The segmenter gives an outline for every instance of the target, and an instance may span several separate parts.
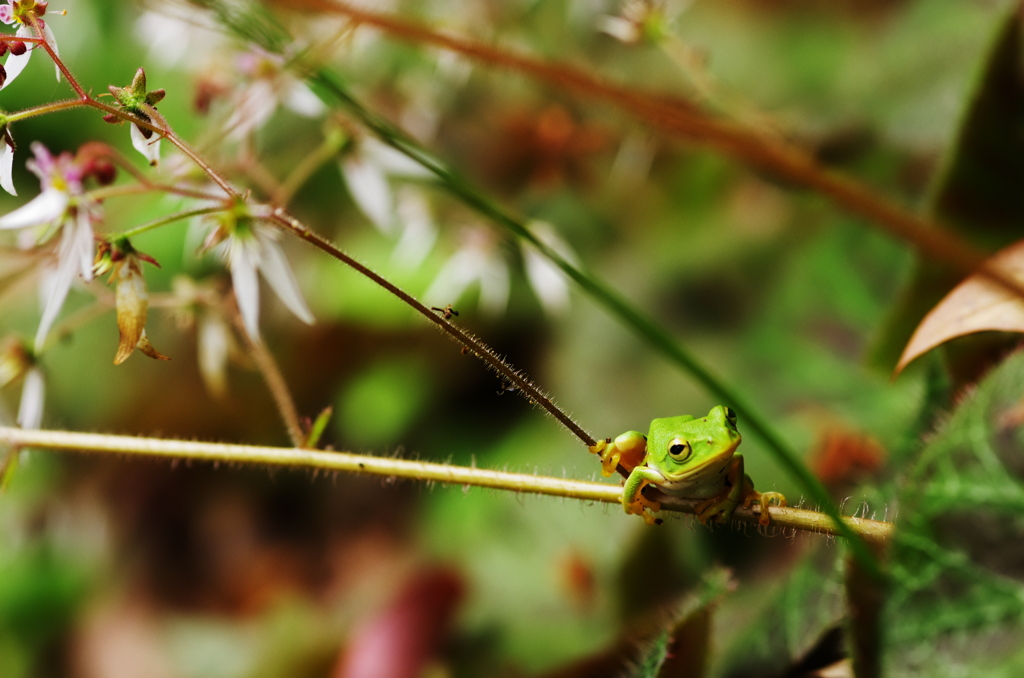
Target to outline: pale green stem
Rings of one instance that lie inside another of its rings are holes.
[[[197,190],[185,187],[164,184],[152,183],[136,177],[142,182],[138,184],[121,184],[113,186],[106,186],[88,191],[89,197],[95,200],[104,200],[108,198],[135,195],[151,192],[161,192],[199,200],[216,201],[223,200],[222,195],[213,195]]]
[[[346,472],[467,486],[472,486],[614,504],[621,504],[621,487],[611,484],[507,472],[341,452],[328,452],[304,449],[196,442],[99,434],[0,427],[0,443],[19,448],[30,448],[229,463],[245,463]],[[773,507],[769,511],[773,526],[838,536],[834,522],[829,516],[809,510]],[[891,538],[894,528],[891,523],[844,516],[843,521],[849,530],[867,541],[882,542]],[[692,513],[701,500],[663,498],[661,508],[678,512]],[[759,510],[738,507],[733,519],[749,523],[758,523]]]
[[[346,135],[336,130],[326,136],[318,148],[304,158],[292,171],[274,194],[272,203],[276,206],[286,207],[299,189],[321,166],[335,157],[344,145],[347,139]]]
[[[88,104],[84,100],[75,99],[49,103],[15,112],[10,114],[5,115],[7,122],[10,123],[73,108],[86,106]]]
[[[120,233],[111,233],[107,237],[111,239],[120,238],[131,238],[149,230],[177,221],[193,217],[220,212],[226,209],[222,206],[214,206],[216,207],[199,208],[176,213],[138,226]]]

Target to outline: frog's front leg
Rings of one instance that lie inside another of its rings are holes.
[[[630,472],[642,463],[646,450],[646,436],[637,431],[629,431],[620,435],[613,440],[609,439],[602,440],[589,448],[590,451],[600,456],[602,464],[602,475],[608,477],[612,475],[620,463]]]
[[[657,471],[646,466],[637,466],[631,472],[624,485],[621,499],[623,507],[626,513],[640,515],[648,525],[655,523],[656,519],[652,513],[660,510],[660,503],[650,500],[643,496],[642,491],[647,484],[652,484],[656,485],[660,482],[664,482],[665,478]]]
[[[731,459],[727,471],[725,487],[721,493],[697,505],[695,509],[696,514],[701,523],[705,524],[712,519],[719,523],[724,523],[729,521],[747,489],[745,485],[744,464],[742,455],[737,454]]]

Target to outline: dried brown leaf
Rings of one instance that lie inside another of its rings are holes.
[[[1024,300],[1001,287],[990,282],[978,275],[973,275],[958,285],[925,316],[906,346],[894,371],[895,376],[911,361],[938,346],[954,338],[983,331],[1003,331],[1024,333]],[[1002,250],[989,260],[989,264],[1002,270],[1015,279],[1024,282],[1024,241],[1020,241]]]

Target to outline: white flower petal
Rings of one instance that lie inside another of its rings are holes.
[[[562,271],[548,259],[532,248],[524,248],[524,260],[527,276],[531,287],[547,313],[551,315],[556,315],[565,311],[569,304],[569,291],[567,281]]]
[[[73,249],[70,256],[78,260],[81,274],[85,281],[91,281],[93,277],[93,265],[95,258],[95,241],[90,217],[85,207],[79,207],[74,222],[64,225],[64,229],[73,228]]]
[[[377,165],[358,155],[351,155],[344,158],[341,163],[341,169],[351,196],[356,204],[378,229],[389,236],[394,233],[394,202],[390,187],[384,174]]]
[[[510,287],[510,280],[508,268],[504,260],[493,256],[480,271],[480,293],[479,304],[482,311],[493,316],[497,316],[503,313],[507,305]]]
[[[41,370],[37,367],[33,367],[25,375],[17,420],[18,424],[24,429],[38,429],[41,424],[43,410],[45,390],[45,384]]]
[[[159,160],[159,152],[161,137],[153,132],[148,140],[145,136],[142,131],[138,126],[131,124],[130,126],[131,139],[133,147],[145,157],[151,166],[157,165]]]
[[[367,137],[360,142],[359,154],[385,174],[391,176],[416,179],[429,179],[436,175],[408,156],[389,145],[373,137]]]
[[[10,54],[4,65],[7,77],[0,89],[1,90],[12,83],[24,69],[32,55],[33,49],[29,48],[23,54],[19,55]],[[34,37],[34,33],[31,28],[22,25],[16,32],[15,37]]]
[[[63,216],[67,207],[69,197],[66,192],[54,189],[47,189],[26,204],[0,218],[0,229],[16,229],[49,223]]]
[[[314,324],[314,318],[302,295],[290,266],[278,243],[265,233],[257,231],[256,237],[261,249],[259,266],[267,282],[281,300],[299,319],[308,324]]]
[[[231,270],[233,286],[240,313],[249,336],[254,341],[259,341],[259,290],[257,274],[257,263],[255,253],[250,251],[248,243],[235,237],[230,243],[229,265]]]
[[[230,332],[225,322],[218,316],[208,312],[202,314],[199,322],[197,338],[198,362],[200,373],[207,388],[214,396],[221,397],[226,394],[226,372],[231,342]]]
[[[259,80],[249,85],[238,94],[234,104],[234,111],[225,125],[230,139],[239,140],[262,126],[270,117],[276,108],[278,103],[272,87],[269,83],[263,80]]]
[[[67,296],[76,274],[78,261],[69,256],[63,256],[66,250],[70,254],[73,237],[69,230],[65,229],[62,237],[58,265],[50,270],[44,277],[41,287],[45,301],[39,327],[35,339],[35,350],[39,353],[42,349],[49,331],[60,311]]]
[[[611,36],[626,44],[632,44],[638,42],[642,36],[640,27],[637,23],[617,16],[610,16],[606,15],[598,18],[597,23],[598,30]]]
[[[5,140],[0,140],[0,186],[11,195],[17,195],[13,182],[13,169],[14,149],[9,146]]]
[[[49,24],[44,24],[43,29],[44,38],[57,56],[59,56],[59,52],[55,38],[50,28]],[[60,82],[61,78],[61,73],[60,68],[55,65],[56,76],[57,81]]]
[[[428,204],[421,191],[416,186],[405,186],[399,191],[397,210],[399,220],[402,227],[402,235],[392,254],[392,261],[401,267],[415,270],[419,267],[432,249],[437,237],[437,230],[430,214]]]
[[[284,105],[290,110],[301,116],[311,118],[317,117],[324,112],[325,108],[323,103],[312,90],[301,81],[294,81],[288,88],[283,100]]]
[[[450,257],[424,295],[425,299],[436,305],[456,304],[468,286],[479,278],[482,261],[479,253],[473,250],[460,250]]]

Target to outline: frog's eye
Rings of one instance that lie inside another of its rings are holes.
[[[672,440],[669,447],[669,453],[672,458],[677,461],[684,461],[691,455],[692,451],[690,443],[681,439],[677,438]]]
[[[731,408],[725,407],[725,415],[728,422],[731,426],[736,427],[737,423],[737,417],[735,412]]]

